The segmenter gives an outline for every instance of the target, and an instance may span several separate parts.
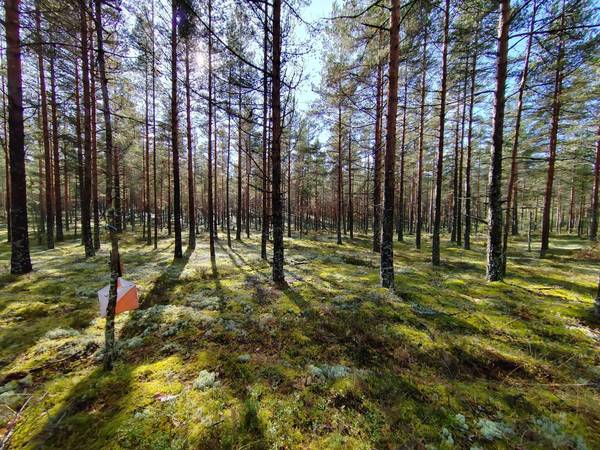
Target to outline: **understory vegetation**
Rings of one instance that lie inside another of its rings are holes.
[[[135,282],[140,290],[141,309],[117,315],[118,356],[113,372],[102,371],[104,319],[99,318],[96,292],[108,282],[107,248],[87,260],[81,252],[80,240],[69,240],[52,250],[32,247],[33,273],[19,277],[8,274],[9,245],[5,233],[1,237],[0,352],[0,435],[11,432],[11,448],[101,449],[112,448],[184,449],[189,448],[545,448],[600,448],[600,336],[591,314],[600,258],[599,250],[572,236],[556,236],[550,259],[537,259],[518,238],[509,257],[512,269],[503,282],[485,282],[485,247],[478,237],[471,251],[447,244],[443,266],[432,269],[427,253],[414,250],[411,237],[395,246],[396,293],[379,287],[378,255],[371,253],[369,236],[360,236],[336,246],[334,237],[314,234],[286,241],[286,277],[290,286],[279,291],[270,280],[271,264],[260,259],[260,235],[233,244],[230,250],[223,241],[217,241],[216,276],[208,256],[208,240],[199,238],[197,249],[178,261],[172,258],[173,239],[161,239],[157,251],[129,232],[122,234],[124,278]],[[15,410],[22,413],[15,424]]]

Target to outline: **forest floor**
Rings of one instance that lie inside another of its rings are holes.
[[[107,244],[97,256],[86,260],[79,242],[71,239],[52,250],[32,248],[33,273],[19,277],[8,275],[9,248],[5,232],[0,237],[0,437],[11,431],[10,448],[92,449],[121,448],[150,449],[219,448],[545,448],[600,449],[600,324],[590,317],[600,264],[600,251],[571,236],[552,237],[550,258],[542,260],[527,252],[525,241],[514,242],[506,282],[485,283],[484,243],[477,239],[471,252],[445,243],[442,266],[434,270],[429,263],[430,245],[415,251],[412,236],[395,247],[397,295],[378,288],[378,257],[370,251],[370,240],[363,235],[338,247],[330,237],[315,235],[286,241],[286,275],[291,287],[279,291],[269,282],[270,266],[259,258],[259,235],[227,248],[222,232],[217,247],[217,275],[213,277],[205,236],[199,236],[198,248],[180,261],[172,261],[173,238],[161,238],[157,251],[129,232],[122,237],[124,277],[140,287],[141,309],[117,316],[120,357],[111,374],[101,370],[104,319],[99,319],[96,293],[108,280]],[[13,428],[14,410],[22,412]]]

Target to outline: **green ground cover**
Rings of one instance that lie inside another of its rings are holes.
[[[443,266],[434,270],[429,263],[430,247],[415,251],[411,237],[395,246],[397,294],[378,288],[378,262],[365,235],[338,247],[329,237],[316,235],[286,240],[287,290],[278,290],[269,282],[270,266],[259,258],[259,235],[227,248],[223,239],[217,245],[217,274],[213,276],[204,235],[195,251],[174,263],[172,239],[163,238],[156,251],[132,234],[124,234],[122,243],[125,277],[140,287],[142,309],[118,315],[119,360],[112,374],[101,371],[104,320],[98,317],[96,293],[108,280],[107,245],[96,257],[86,260],[79,242],[71,239],[52,250],[32,248],[33,273],[18,278],[8,274],[9,246],[0,234],[0,436],[10,430],[15,411],[25,406],[12,434],[10,448],[102,449],[111,448],[181,449],[190,448],[545,448],[600,449],[600,332],[590,313],[600,265],[599,254],[587,242],[566,236],[553,238],[551,258],[540,260],[520,241],[514,243],[506,282],[486,283],[483,242],[478,241],[471,252],[447,244],[443,249]]]

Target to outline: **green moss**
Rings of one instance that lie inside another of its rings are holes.
[[[181,261],[172,262],[172,240],[162,238],[156,251],[126,232],[122,241],[126,277],[139,285],[142,310],[118,315],[116,323],[121,350],[116,368],[108,375],[99,368],[104,320],[97,318],[96,291],[108,282],[106,245],[96,257],[85,261],[78,240],[62,243],[54,251],[31,250],[36,270],[23,278],[0,274],[0,389],[33,399],[19,421],[11,445],[15,448],[120,448],[390,448],[497,446],[596,448],[600,442],[594,431],[600,421],[600,397],[593,385],[599,378],[596,331],[589,315],[600,259],[582,259],[585,242],[558,237],[553,245],[562,248],[551,260],[539,261],[525,252],[526,242],[515,239],[506,283],[485,283],[484,243],[475,241],[471,252],[457,247],[443,248],[444,266],[434,269],[429,265],[428,241],[420,253],[410,242],[396,244],[396,295],[379,288],[378,260],[370,251],[370,239],[363,235],[339,247],[326,236],[314,235],[286,241],[290,288],[279,290],[269,282],[270,266],[259,258],[259,241],[255,236],[229,248],[217,244],[217,276],[212,275],[205,239],[199,239],[197,250]],[[206,389],[193,389],[201,373],[214,374],[216,382]],[[502,425],[503,433],[490,432],[490,423]],[[0,256],[8,256],[9,246],[0,242]],[[310,364],[325,376],[310,373]]]

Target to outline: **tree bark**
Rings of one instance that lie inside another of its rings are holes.
[[[342,107],[341,102],[338,105],[338,147],[337,176],[337,187],[336,210],[336,235],[337,239],[336,243],[341,246],[342,242],[341,232],[342,218],[342,181],[343,183],[342,176]]]
[[[516,191],[516,187],[518,172],[517,154],[518,150],[519,142],[524,93],[526,86],[529,69],[529,63],[534,31],[537,6],[536,2],[534,1],[532,14],[530,22],[528,39],[527,43],[523,70],[521,74],[519,89],[515,126],[515,134],[512,147],[511,156],[511,167],[507,191],[505,219],[503,226],[502,259],[502,273],[506,273],[508,239],[509,229],[511,222],[511,210],[513,199],[513,195]]]
[[[226,163],[226,176],[225,197],[226,195],[225,204],[227,243],[229,248],[231,248],[231,240],[230,217],[230,194],[229,190],[230,180],[230,165],[231,143],[231,75],[231,70],[230,68],[227,88],[228,92],[228,108],[227,112],[228,122],[228,127]]]
[[[81,0],[80,16],[81,24],[81,45],[82,67],[83,113],[84,111],[84,138],[83,142],[84,152],[83,156],[84,164],[81,197],[81,218],[82,236],[86,257],[91,257],[95,255],[90,219],[91,197],[91,116],[90,112],[91,108],[90,90],[88,40],[89,40],[88,29],[88,19],[85,1]]]
[[[393,241],[395,178],[396,124],[397,118],[398,96],[399,37],[400,13],[400,0],[392,0],[390,35],[390,44],[388,76],[389,80],[386,131],[386,142],[384,184],[384,206],[382,226],[381,257],[381,286],[394,290]]]
[[[397,238],[400,243],[404,240],[404,211],[405,207],[404,202],[405,167],[406,139],[407,113],[408,66],[405,71],[405,78],[403,100],[403,111],[402,122],[401,143],[400,170],[398,208],[397,233]]]
[[[242,213],[242,89],[240,84],[238,96],[238,132],[237,153],[238,151],[237,160],[237,196],[236,200],[237,204],[236,211],[236,240],[241,242]]]
[[[376,109],[375,128],[374,151],[374,174],[373,181],[374,185],[373,194],[373,240],[372,251],[379,253],[381,250],[381,149],[382,145],[381,141],[383,90],[383,64],[380,60],[377,66]]]
[[[179,163],[178,115],[177,86],[177,0],[172,0],[171,41],[171,133],[172,153],[173,175],[173,203],[175,240],[174,255],[175,258],[182,258],[181,215],[181,201],[180,186]]]
[[[26,185],[23,106],[21,51],[20,28],[20,0],[5,0],[5,26],[7,50],[7,83],[10,168],[10,199],[11,243],[11,274],[21,274],[32,272],[29,248]]]
[[[472,138],[473,118],[475,95],[476,80],[477,58],[478,28],[475,33],[474,46],[474,52],[472,56],[470,79],[469,119],[468,120],[467,147],[467,151],[465,173],[465,216],[464,237],[463,248],[469,250],[470,246],[472,207],[471,170],[472,172]]]
[[[421,236],[423,224],[422,216],[423,192],[423,163],[424,141],[425,113],[426,83],[427,59],[427,42],[428,36],[427,27],[425,27],[423,47],[421,75],[420,110],[419,134],[417,170],[416,215],[415,245],[417,249],[421,249]]]
[[[595,156],[594,171],[594,181],[592,199],[591,217],[589,239],[593,241],[597,241],[598,221],[598,205],[599,197],[600,175],[600,125],[598,126]]]
[[[55,54],[56,49],[54,48],[50,58],[50,71],[51,93],[51,106],[52,128],[52,146],[53,158],[54,180],[55,219],[56,223],[56,241],[60,242],[64,240],[62,217],[62,201],[61,196],[60,173],[59,142],[58,132],[57,105],[55,70]]]
[[[354,213],[352,177],[352,165],[353,161],[352,156],[352,133],[351,118],[348,129],[348,227],[350,235],[350,239],[354,239]]]
[[[268,11],[268,2],[265,2],[264,11],[263,44],[263,99],[262,132],[262,208],[261,235],[261,258],[267,260],[267,243],[269,235],[268,220],[268,211],[267,176],[268,172],[267,167],[267,131],[268,127],[267,118],[268,111],[267,96],[268,91],[267,86],[268,54],[268,22],[269,18]]]
[[[108,209],[108,220],[109,236],[111,244],[110,261],[110,283],[105,330],[104,370],[111,370],[116,357],[114,320],[117,296],[117,285],[120,274],[120,257],[115,214],[116,212],[115,197],[113,197],[113,148],[111,116],[105,58],[103,35],[101,0],[95,0],[95,11],[97,42],[97,53],[100,82],[103,102],[103,113],[105,129],[106,181],[106,202]]]
[[[502,198],[501,190],[502,168],[503,135],[504,127],[505,93],[507,75],[508,53],[508,38],[510,18],[510,0],[501,0],[499,8],[500,17],[498,25],[496,67],[496,85],[494,103],[493,132],[491,154],[491,162],[489,172],[488,195],[488,232],[487,255],[487,267],[486,280],[491,281],[498,281],[503,279],[502,260]]]
[[[188,196],[189,232],[188,249],[195,249],[196,245],[196,236],[195,231],[196,227],[195,208],[195,187],[193,167],[192,133],[191,114],[191,94],[189,58],[189,49],[190,43],[187,39],[185,46],[185,74],[186,78],[185,82],[186,92],[186,132],[188,152],[188,159],[187,163],[188,175]]]
[[[208,149],[207,168],[208,172],[207,189],[208,222],[209,228],[209,245],[210,259],[213,266],[216,260],[214,241],[214,220],[213,197],[213,190],[212,179],[213,175],[212,170],[212,125],[213,121],[212,94],[213,87],[212,86],[212,0],[208,0],[208,88]]]
[[[285,285],[284,267],[283,219],[282,210],[281,187],[281,111],[280,86],[281,82],[280,78],[281,54],[281,0],[273,0],[273,56],[272,79],[272,121],[273,125],[272,148],[271,156],[272,158],[272,209],[273,231],[273,281],[279,285]]]
[[[45,210],[46,216],[45,220],[46,240],[47,249],[54,249],[54,223],[55,219],[53,205],[52,160],[49,136],[47,96],[46,88],[44,60],[44,48],[42,43],[41,26],[41,16],[39,0],[35,4],[35,12],[36,32],[38,61],[39,83],[41,103],[41,114],[42,136],[44,151],[45,192]]]
[[[564,55],[564,36],[563,32],[564,20],[564,10],[561,17],[557,58],[555,72],[553,100],[552,103],[552,114],[549,147],[548,167],[544,200],[544,206],[542,218],[540,257],[545,257],[549,247],[549,240],[551,224],[550,220],[554,174],[556,155],[558,128],[561,106],[561,99],[563,76],[562,64]]]
[[[440,237],[442,185],[443,171],[444,138],[445,122],[447,71],[448,35],[449,27],[450,1],[446,0],[444,14],[444,33],[442,53],[442,68],[440,110],[440,119],[436,168],[435,195],[432,241],[432,263],[435,267],[440,264]]]

